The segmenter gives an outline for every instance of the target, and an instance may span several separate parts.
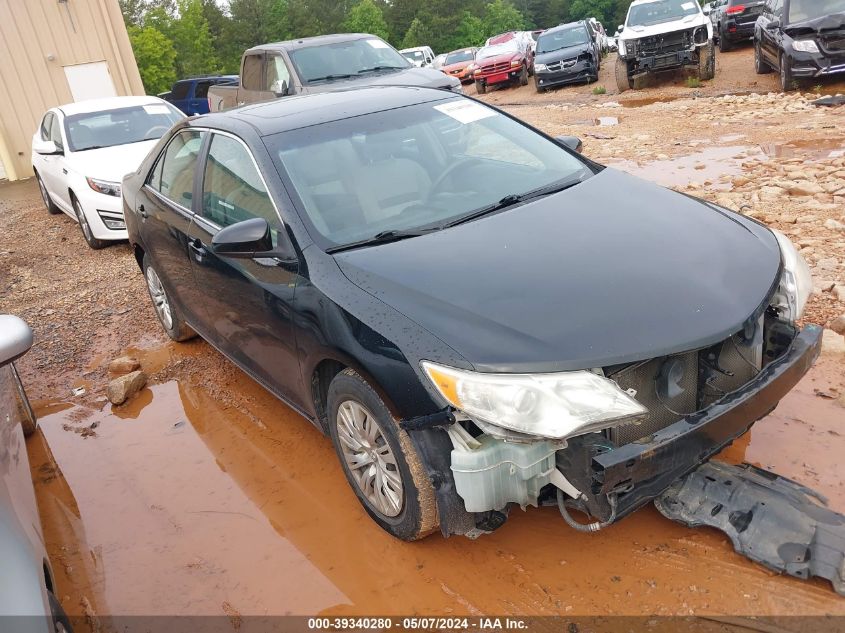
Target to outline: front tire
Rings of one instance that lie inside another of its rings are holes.
[[[731,48],[731,44],[728,40],[724,33],[723,34],[720,26],[719,28],[719,34],[718,41],[719,49],[720,53],[728,52]]]
[[[756,74],[768,74],[772,72],[772,68],[767,64],[763,58],[760,41],[755,39],[754,44],[754,62]]]
[[[527,69],[528,68],[524,66],[520,72],[519,77],[519,86],[528,86],[529,74]]]
[[[52,201],[46,187],[37,171],[34,172],[42,199],[49,214],[54,215],[61,213],[61,209]]]
[[[615,74],[618,92],[621,93],[629,89],[633,88],[633,80],[628,74],[628,64],[624,59],[617,57],[615,65]]]
[[[699,52],[699,63],[698,76],[700,80],[712,80],[715,75],[715,49],[712,42],[701,48]]]
[[[411,541],[425,537],[438,527],[438,517],[433,486],[407,433],[400,426],[375,390],[352,369],[346,369],[337,375],[330,384],[327,404],[330,435],[348,482],[366,511],[381,528],[399,539]]]
[[[475,85],[476,91],[477,93],[482,95],[486,93],[486,86],[483,82],[479,81],[475,81]]]
[[[779,70],[781,90],[784,92],[789,92],[795,89],[795,82],[787,59],[785,55],[781,55],[779,59]]]
[[[178,308],[172,303],[170,296],[147,254],[143,259],[143,271],[150,297],[158,319],[168,336],[173,340],[179,342],[185,341],[198,336],[184,320]]]
[[[75,196],[72,196],[71,200],[78,223],[84,239],[90,248],[96,250],[104,248],[108,243],[107,241],[101,240],[94,237],[86,216],[78,200]]]

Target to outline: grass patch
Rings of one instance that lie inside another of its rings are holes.
[[[603,95],[607,93],[606,87],[602,86],[597,86],[593,88],[592,93],[594,95]]]
[[[686,86],[689,88],[699,88],[702,84],[699,78],[694,76],[689,76],[686,81]]]

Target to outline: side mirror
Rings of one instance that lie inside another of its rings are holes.
[[[711,13],[711,7],[709,6],[705,6],[703,9],[703,14],[709,16]]]
[[[0,351],[0,366],[6,365],[14,361],[25,354],[31,348],[33,341],[33,336],[32,331],[26,323],[21,319],[12,315],[0,315]]]
[[[781,23],[779,19],[774,19],[767,23],[765,27],[768,30],[773,31],[778,29],[781,27]]]
[[[580,153],[582,149],[583,144],[580,138],[573,136],[558,136],[554,139],[562,145],[576,152]]]
[[[280,97],[288,95],[288,85],[286,81],[281,81],[277,80],[272,83],[271,88],[272,91],[276,97]]]
[[[624,25],[619,25],[617,31],[617,33],[621,33],[624,29]]]
[[[51,155],[62,154],[63,152],[57,148],[56,144],[52,141],[45,141],[39,138],[34,140],[32,147],[35,152],[42,155]]]
[[[284,231],[278,231],[278,244],[274,245],[273,233],[267,220],[260,218],[253,218],[236,223],[224,228],[213,236],[211,248],[214,253],[222,257],[247,259],[276,257],[280,259],[289,261],[295,258],[292,247]]]

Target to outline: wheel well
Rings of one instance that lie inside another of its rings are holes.
[[[43,563],[43,570],[45,582],[45,585],[48,591],[55,594],[53,581],[48,564],[45,560]]]
[[[133,244],[133,254],[138,265],[143,272],[143,261],[145,254],[145,252],[143,248],[137,244]]]
[[[338,361],[331,359],[325,359],[318,364],[312,373],[311,382],[311,388],[313,401],[318,420],[324,429],[328,429],[328,423],[327,400],[329,386],[335,376],[344,370],[346,366]]]

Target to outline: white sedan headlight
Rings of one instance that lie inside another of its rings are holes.
[[[422,367],[443,398],[468,416],[490,424],[522,433],[545,438],[563,439],[630,422],[647,414],[647,409],[612,381],[587,371],[577,371],[543,374],[495,374],[466,371],[423,361]]]
[[[96,179],[88,177],[86,180],[92,190],[102,194],[117,197],[121,197],[121,187],[120,183]]]
[[[810,270],[806,262],[789,239],[782,233],[776,230],[772,230],[779,244],[782,255],[783,271],[779,287],[772,304],[781,314],[784,319],[790,322],[794,322],[802,317],[807,301],[813,290],[813,284]]]
[[[814,54],[819,53],[819,48],[814,40],[794,40],[792,44],[794,50],[801,52],[812,53]]]

